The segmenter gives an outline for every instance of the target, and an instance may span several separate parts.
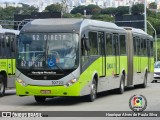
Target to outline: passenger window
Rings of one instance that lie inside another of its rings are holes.
[[[120,55],[126,55],[126,46],[125,35],[120,35]]]
[[[112,55],[112,34],[106,33],[106,51],[107,55]]]
[[[92,55],[98,55],[98,45],[97,36],[97,32],[89,32],[89,36],[90,48],[89,54]]]

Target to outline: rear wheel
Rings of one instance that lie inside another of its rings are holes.
[[[5,90],[5,80],[3,76],[1,74],[0,77],[0,96],[4,96]]]
[[[146,71],[144,78],[144,83],[140,85],[140,87],[145,88],[147,87],[147,73]]]
[[[87,97],[87,99],[89,102],[93,102],[95,100],[97,96],[97,84],[95,78],[94,78],[91,85],[90,93]]]
[[[44,103],[46,99],[46,97],[40,96],[35,96],[35,99],[37,103]]]
[[[124,75],[122,75],[121,78],[120,85],[117,91],[119,95],[120,94],[123,94],[124,92],[125,85],[124,82]]]

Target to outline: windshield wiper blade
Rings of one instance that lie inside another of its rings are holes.
[[[64,71],[60,66],[55,63],[54,63],[61,72],[65,72]]]

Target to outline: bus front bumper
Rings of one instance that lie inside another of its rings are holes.
[[[35,86],[29,85],[25,86],[22,84],[16,81],[16,95],[21,96],[49,96],[47,97],[56,96],[80,96],[80,86],[79,82],[76,83],[72,85],[67,87],[68,86]]]

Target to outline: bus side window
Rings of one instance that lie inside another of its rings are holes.
[[[15,57],[16,47],[16,43],[15,36],[12,36],[11,41],[11,57]]]
[[[3,57],[7,56],[5,54],[5,38],[2,38],[4,39],[0,39],[2,40],[1,43],[1,54],[2,52],[1,56]]]
[[[11,57],[11,52],[10,47],[11,43],[10,45],[11,36],[7,35],[5,37],[5,45],[6,43],[5,51],[7,59],[9,57]]]
[[[136,55],[139,56],[141,55],[140,46],[141,48],[140,42],[140,38],[138,37],[136,37],[136,48],[137,52],[136,50]]]
[[[150,57],[150,41],[151,40],[147,39],[147,56]]]
[[[153,58],[154,53],[153,55],[153,41],[150,41],[150,50],[151,52],[150,54]]]
[[[2,50],[1,52],[2,47],[1,43],[3,38],[3,36],[4,35],[0,34],[0,57],[2,57]]]
[[[112,55],[112,34],[106,33],[106,51],[107,55]]]
[[[133,41],[134,49],[134,55],[137,55],[137,48],[136,45],[137,47],[136,43],[137,45],[136,37],[133,37]]]
[[[120,55],[126,55],[126,46],[125,35],[120,35]]]
[[[144,56],[147,56],[147,39],[144,39]]]
[[[97,36],[97,32],[89,32],[89,36],[90,48],[91,46],[89,54],[92,55],[98,55],[98,45]]]

